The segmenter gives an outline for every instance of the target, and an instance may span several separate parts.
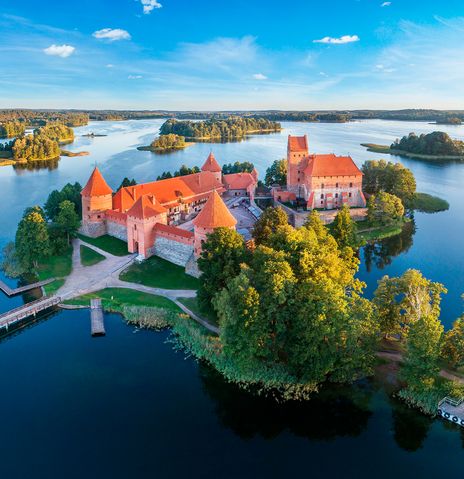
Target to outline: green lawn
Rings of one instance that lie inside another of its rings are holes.
[[[88,246],[81,245],[80,247],[81,263],[84,266],[91,266],[96,264],[104,260],[105,258],[104,256],[90,248],[86,247]]]
[[[365,221],[357,222],[358,229],[357,234],[359,239],[369,242],[384,239],[393,236],[395,236],[401,233],[404,225],[404,221],[400,221],[389,225],[372,225]]]
[[[179,302],[180,302],[200,317],[217,326],[218,326],[218,320],[214,313],[212,312],[208,314],[201,311],[199,307],[197,298],[196,297],[192,298],[178,298]]]
[[[37,270],[37,274],[40,281],[55,277],[57,280],[49,284],[44,287],[47,295],[53,294],[57,290],[64,284],[64,278],[70,274],[72,270],[72,249],[70,246],[63,255],[46,257],[42,262],[40,262]]]
[[[139,264],[133,264],[120,275],[120,279],[124,281],[142,284],[147,286],[171,289],[198,289],[199,283],[198,279],[187,275],[183,267],[175,265],[165,260],[155,256],[153,256]]]
[[[414,203],[414,209],[419,212],[432,213],[449,210],[449,204],[446,200],[424,193],[416,193]]]
[[[78,233],[78,237],[82,240],[99,248],[107,252],[116,256],[123,256],[128,255],[127,243],[123,241],[108,235],[106,235],[96,238],[92,238],[79,234]]]
[[[91,298],[101,298],[104,308],[110,310],[119,310],[123,306],[139,306],[158,307],[177,312],[181,312],[181,311],[176,304],[166,298],[129,289],[119,288],[107,288],[97,292],[83,295],[73,299],[65,301],[66,304],[89,306]]]

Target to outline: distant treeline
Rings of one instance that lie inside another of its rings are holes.
[[[453,140],[447,133],[436,131],[429,134],[422,134],[418,136],[414,133],[410,133],[408,136],[404,136],[401,140],[397,139],[390,147],[390,149],[425,155],[444,156],[464,156],[464,142],[459,140]]]
[[[20,136],[24,134],[26,128],[24,123],[19,121],[7,121],[0,124],[0,138],[9,138],[17,136]]]
[[[9,110],[0,110],[0,123],[11,122],[18,122],[26,126],[43,126],[51,122],[58,122],[70,127],[74,127],[86,125],[89,120],[89,115],[84,112],[77,112],[64,110],[60,111],[42,110],[14,109]]]
[[[253,133],[275,132],[281,130],[281,124],[264,118],[253,118],[231,117],[226,119],[212,119],[194,122],[187,120],[181,121],[174,119],[169,119],[161,126],[160,131],[161,135],[174,134],[181,135],[188,139],[196,140],[211,139],[220,139],[224,140],[242,138],[248,134]]]

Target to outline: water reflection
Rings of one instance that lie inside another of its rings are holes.
[[[298,436],[313,440],[321,440],[330,441],[342,436],[357,437],[366,429],[371,413],[369,406],[373,390],[368,382],[360,383],[354,386],[336,386],[332,385],[325,387],[309,401],[296,401],[280,404],[271,398],[252,395],[225,381],[218,373],[208,366],[201,364],[199,370],[204,389],[208,396],[215,402],[215,411],[222,425],[230,429],[241,438],[248,439],[258,436],[268,439],[275,438],[287,430]]]
[[[373,266],[378,269],[383,269],[392,263],[393,259],[402,253],[406,252],[413,246],[413,237],[416,231],[416,226],[413,218],[411,221],[405,224],[401,233],[401,234],[388,238],[374,244],[368,244],[362,248],[362,253],[364,257],[364,262],[367,272],[371,271]]]
[[[29,161],[26,163],[20,163],[13,165],[14,169],[18,172],[27,171],[37,171],[46,169],[50,171],[57,169],[59,163],[60,157],[57,158],[46,160]]]

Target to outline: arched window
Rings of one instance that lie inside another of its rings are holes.
[[[353,183],[351,182],[350,181],[349,187],[352,188],[353,187]]]
[[[325,186],[323,182],[321,185],[321,189],[324,189]]]
[[[339,183],[337,181],[336,186],[337,189],[339,187]]]
[[[321,199],[325,198],[324,197],[324,194],[321,194]]]

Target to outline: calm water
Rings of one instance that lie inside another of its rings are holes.
[[[0,343],[2,426],[0,430],[0,475],[5,478],[118,477],[280,477],[284,475],[339,477],[437,477],[443,474],[464,475],[464,432],[453,425],[426,418],[389,398],[374,382],[324,391],[312,402],[281,405],[245,394],[226,384],[208,368],[174,351],[166,340],[170,334],[135,331],[115,315],[106,315],[107,337],[91,339],[88,312],[68,311],[52,315]],[[125,175],[141,182],[153,179],[164,170],[175,170],[182,164],[200,165],[212,148],[219,162],[253,161],[262,176],[270,163],[286,154],[286,135],[309,133],[312,152],[350,153],[358,164],[378,156],[359,147],[360,142],[387,143],[411,131],[428,132],[437,129],[432,124],[372,121],[343,124],[318,124],[286,123],[283,134],[256,136],[240,143],[196,145],[175,154],[157,156],[134,148],[151,140],[162,122],[151,121],[102,122],[76,129],[77,136],[86,132],[107,133],[108,137],[78,139],[69,149],[90,151],[89,157],[63,158],[55,168],[31,171],[0,167],[1,245],[13,238],[16,224],[25,206],[43,202],[51,190],[62,187],[68,181],[85,183],[96,161],[110,185],[116,188]],[[460,274],[464,263],[462,185],[464,181],[464,164],[433,165],[410,160],[401,161],[415,173],[419,190],[444,197],[451,203],[450,211],[434,215],[416,214],[414,229],[378,247],[364,251],[360,276],[367,282],[369,295],[382,274],[396,275],[413,266],[422,270],[427,277],[444,283],[449,290],[443,305],[443,321],[448,327],[461,312],[460,295],[464,290]],[[25,299],[0,297],[0,312],[19,304]],[[439,126],[454,137],[464,139],[464,127]]]

